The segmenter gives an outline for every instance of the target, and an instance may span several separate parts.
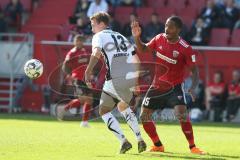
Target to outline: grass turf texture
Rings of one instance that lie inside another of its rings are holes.
[[[66,121],[68,122],[59,122],[53,117],[40,115],[26,114],[15,114],[11,115],[7,114],[0,114],[0,160],[81,160],[85,159],[90,160],[121,160],[126,159],[137,160],[162,159],[166,160],[171,159],[194,159],[209,160],[240,159],[240,124],[208,123],[198,123],[194,125],[195,140],[198,146],[210,154],[204,156],[190,154],[187,143],[178,123],[161,123],[157,125],[157,129],[160,136],[165,147],[166,153],[153,153],[145,152],[141,154],[137,154],[137,143],[133,134],[129,127],[124,123],[121,124],[122,129],[127,137],[133,145],[133,149],[128,152],[124,155],[117,154],[119,147],[119,142],[110,131],[109,131],[101,120],[92,122],[90,122],[91,128],[79,128],[79,122]],[[149,147],[151,145],[151,141],[143,130],[142,131],[143,136]]]

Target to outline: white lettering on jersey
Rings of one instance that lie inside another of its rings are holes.
[[[173,64],[177,64],[177,60],[172,59],[158,52],[157,53],[156,55],[158,55],[156,56],[168,62],[169,63]]]
[[[196,62],[196,57],[197,56],[193,55],[191,56],[192,62]]]

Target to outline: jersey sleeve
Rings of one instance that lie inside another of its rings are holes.
[[[65,61],[69,61],[72,57],[72,52],[70,51],[66,54]]]
[[[93,37],[92,42],[92,47],[93,49],[98,47],[102,49],[103,47],[103,45],[99,34],[95,34]]]
[[[151,41],[146,44],[146,46],[150,48],[152,50],[154,50],[156,47],[156,35]]]
[[[196,64],[196,54],[193,50],[191,46],[189,46],[186,50],[185,54],[185,58],[187,66],[191,66],[190,67]]]

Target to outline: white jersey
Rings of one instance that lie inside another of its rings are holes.
[[[113,30],[106,28],[108,29],[102,30],[103,31],[97,33],[93,36],[92,43],[92,47],[94,48],[99,47],[101,50],[106,63],[107,71],[106,79],[108,80],[110,79],[122,77],[126,77],[128,73],[136,72],[137,70],[137,63],[136,65],[137,60],[136,59],[134,46],[128,41],[126,37],[117,32],[111,31]]]

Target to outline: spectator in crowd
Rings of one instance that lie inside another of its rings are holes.
[[[240,29],[240,17],[236,22],[234,26],[234,29]]]
[[[108,15],[110,15],[110,21],[109,26],[112,30],[117,32],[121,32],[121,26],[119,22],[114,18],[114,13],[112,12]]]
[[[142,4],[142,0],[120,0],[122,1],[122,5],[125,6],[131,6],[140,7]]]
[[[7,5],[4,11],[6,18],[8,24],[11,25],[17,25],[17,24],[20,20],[23,12],[24,10],[22,3],[18,0],[11,0]]]
[[[223,77],[223,73],[220,71],[218,71],[214,73],[213,82],[208,84],[207,88],[206,89],[206,96],[207,106],[208,112],[210,109],[214,111],[214,121],[219,122],[223,121],[222,120],[222,113],[224,109],[225,105],[226,89],[225,82],[224,84]]]
[[[121,5],[122,0],[108,0],[108,1],[113,7],[117,7]]]
[[[39,0],[32,0],[32,6],[33,12],[37,7],[38,9],[39,4]]]
[[[129,17],[129,22],[125,24],[123,28],[121,33],[132,42],[134,43],[133,36],[132,38],[131,24],[133,21],[137,21],[138,19],[138,15],[135,13],[131,13]],[[143,41],[147,41],[146,40],[144,35],[146,34],[142,34],[141,37]],[[144,33],[144,29],[140,23],[140,25],[143,33]]]
[[[235,0],[235,5],[239,10],[240,8],[240,0]]]
[[[3,14],[2,9],[0,5],[0,33],[8,32],[7,31],[7,24],[4,18],[4,12]],[[2,38],[3,37],[0,37],[0,41]]]
[[[75,24],[78,18],[82,17],[86,17],[87,12],[89,8],[90,2],[89,4],[88,0],[78,0],[75,8],[74,13],[72,17],[70,17],[70,23]]]
[[[215,22],[218,18],[219,14],[219,10],[217,6],[215,4],[214,0],[207,0],[206,6],[201,10],[200,17],[204,20],[204,24],[206,28],[210,28],[213,27],[213,26]]]
[[[189,33],[189,41],[191,45],[199,45],[199,46],[203,45],[207,45],[208,32],[209,31],[205,28],[203,19],[199,17],[196,21],[196,22],[192,27]]]
[[[84,36],[86,40],[87,39],[87,37],[88,39],[91,34],[91,29],[90,25],[86,22],[84,18],[78,18],[77,20],[77,24],[73,26],[71,30],[70,29],[70,33],[68,39],[69,42],[73,42],[74,37],[79,34]]]
[[[213,0],[215,1],[215,5],[220,8],[224,7],[224,4],[226,0]]]
[[[146,40],[149,41],[156,35],[160,33],[163,33],[164,31],[164,24],[159,21],[159,17],[157,13],[153,13],[151,16],[151,20],[149,24],[147,24],[145,28],[145,32]]]
[[[232,81],[228,86],[228,90],[227,107],[227,117],[226,117],[228,121],[230,121],[234,119],[238,111],[238,109],[240,105],[240,74],[239,70],[234,70],[232,73]]]
[[[239,15],[239,11],[238,10],[235,6],[234,4],[234,0],[225,0],[225,4],[223,8],[222,16],[220,16],[224,18],[223,19],[222,23],[224,23],[227,28],[232,29],[233,29],[234,25],[238,19]]]
[[[90,17],[94,14],[101,11],[104,12],[108,12],[108,5],[106,1],[104,0],[95,0],[93,1],[92,1],[89,8],[87,12],[87,16]]]

